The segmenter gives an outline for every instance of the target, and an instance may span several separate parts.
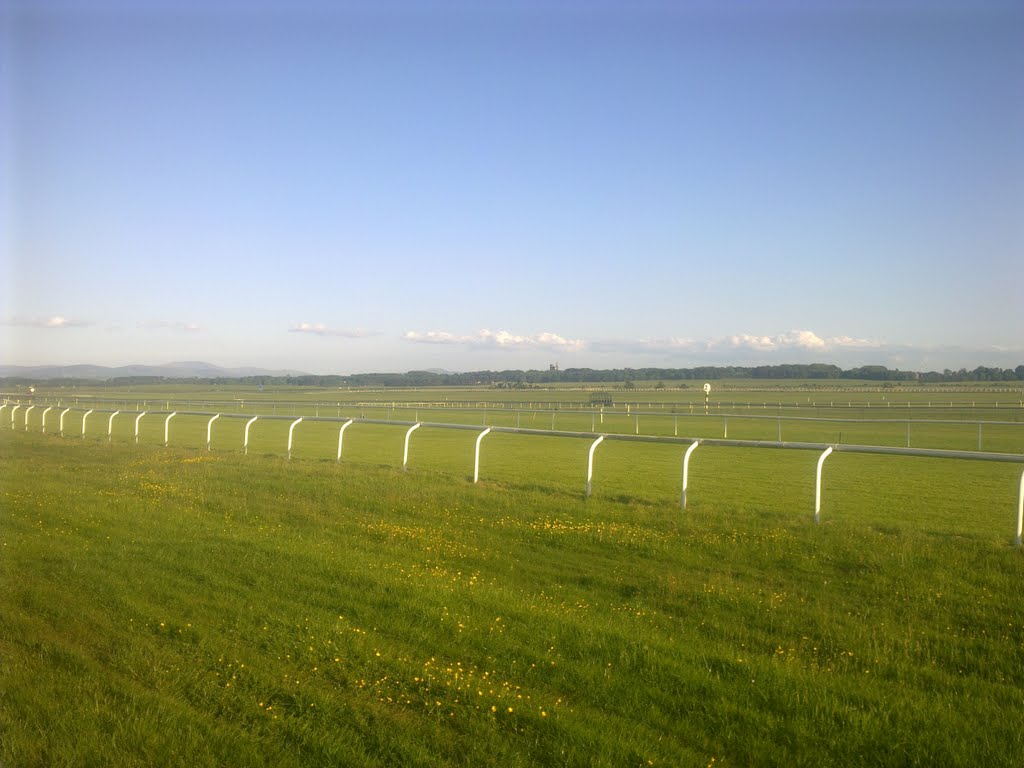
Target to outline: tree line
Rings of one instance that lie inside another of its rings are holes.
[[[903,371],[878,365],[862,366],[845,370],[831,364],[784,364],[749,367],[739,366],[702,366],[690,368],[626,368],[604,369],[578,368],[531,370],[480,371],[459,373],[424,371],[411,371],[404,373],[367,373],[348,375],[249,376],[234,378],[173,378],[157,376],[125,376],[99,380],[72,378],[50,379],[47,384],[59,386],[107,386],[118,387],[154,384],[251,385],[291,385],[309,387],[338,388],[352,387],[401,388],[486,385],[507,388],[526,388],[559,383],[606,383],[632,381],[684,382],[729,379],[751,379],[860,380],[890,382],[948,383],[963,382],[1001,382],[1024,381],[1024,363],[1013,369],[980,366],[972,370],[967,369],[921,372]],[[39,382],[25,377],[7,377],[0,380],[3,385],[31,385]]]

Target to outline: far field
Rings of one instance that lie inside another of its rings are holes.
[[[132,417],[116,416],[108,443],[110,410],[161,410],[169,399],[230,403],[237,394],[190,390],[111,393],[100,389],[72,397],[123,397],[122,403],[97,402],[82,440],[83,403],[76,403],[59,438],[52,410],[41,435],[41,407],[0,426],[0,765],[476,766],[1012,765],[1023,752],[1024,603],[1019,599],[1024,557],[1012,537],[1021,464],[836,453],[824,465],[822,524],[812,522],[814,451],[702,446],[693,453],[687,509],[679,509],[681,446],[605,441],[595,454],[594,495],[582,494],[588,439],[493,433],[482,442],[481,483],[471,481],[473,443],[480,431],[422,427],[412,435],[407,474],[400,470],[406,426],[356,423],[346,430],[343,461],[336,460],[338,423],[304,421],[296,427],[292,461],[284,457],[290,419],[256,421],[246,456],[240,450],[245,419],[222,417],[212,425],[212,451],[205,451],[207,417],[178,415],[170,423],[170,447],[162,447],[165,415],[143,417],[135,446]],[[985,449],[1024,453],[1016,426],[1001,434],[990,421],[1021,421],[1004,392],[945,392],[943,398],[984,424]],[[323,392],[240,393],[273,407],[330,408]],[[914,416],[913,437],[975,444],[977,425],[965,436]],[[549,419],[550,411],[485,406],[475,412],[480,419]],[[678,411],[640,418],[718,430],[721,417],[684,414]],[[588,433],[592,416],[567,406],[554,415]],[[866,439],[885,438],[883,424],[843,425]],[[865,409],[898,408],[868,399],[892,393],[855,390]],[[809,392],[778,388],[773,395],[791,408]],[[606,417],[634,427],[616,394]],[[409,397],[389,415],[402,421],[424,401]],[[825,429],[829,424],[788,420],[784,430]],[[728,431],[761,428],[732,414]],[[333,402],[373,402],[364,391]],[[656,411],[658,389],[639,410]]]
[[[140,440],[164,439],[158,413],[178,412],[172,431],[176,444],[206,445],[205,423],[214,414],[250,418],[254,415],[297,418],[372,419],[392,421],[515,427],[601,434],[627,434],[835,444],[863,444],[1024,454],[1024,390],[1017,382],[986,385],[886,386],[873,381],[843,388],[818,382],[741,381],[714,382],[707,404],[699,384],[686,383],[684,388],[625,389],[605,386],[519,390],[489,388],[341,390],[288,387],[163,385],[121,389],[99,387],[40,390],[30,397],[26,392],[2,393],[10,403],[20,403],[19,427],[24,427],[27,405],[36,404],[29,416],[33,428],[41,428],[43,411],[51,406],[46,427],[53,432],[61,411],[70,408],[65,433],[81,435],[81,416],[94,408],[89,434],[105,438],[111,412],[122,411],[111,427],[116,441],[134,433],[129,414],[150,413],[140,426]],[[332,429],[307,421],[296,433],[296,448],[312,456],[336,455],[336,440],[317,434]],[[224,418],[212,427],[214,445],[240,449],[242,441],[238,419]],[[286,443],[263,443],[267,421],[253,431],[253,444],[267,450],[283,450]],[[611,406],[590,401],[595,398],[609,398]],[[185,413],[208,413],[206,419]]]

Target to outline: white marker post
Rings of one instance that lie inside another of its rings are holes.
[[[167,417],[165,421],[165,438],[164,447],[167,447],[169,443],[169,423],[172,418],[178,414],[175,412],[171,412]]]
[[[474,470],[473,481],[475,485],[478,481],[479,475],[480,447],[482,439],[491,431],[490,426],[482,432],[478,436],[475,442],[474,463]]]
[[[81,436],[84,440],[86,433],[86,420],[89,415],[93,412],[93,409],[89,409],[83,416],[82,423],[82,434]]]
[[[27,433],[29,426],[29,415],[31,411],[37,406],[32,405],[27,408],[25,415],[25,430]],[[980,431],[980,425],[979,427],[979,433]]]
[[[686,509],[687,503],[688,473],[688,466],[691,455],[699,445],[700,441],[696,440],[687,449],[684,454],[683,460],[681,498],[680,503],[682,508]]]
[[[46,416],[49,411],[52,410],[53,406],[49,406],[43,411],[42,416],[42,433],[46,434],[45,433],[46,425]]]
[[[353,420],[350,419],[340,427],[339,432],[338,446],[337,457],[337,461],[340,462],[342,454],[343,435],[345,431],[349,426],[353,424]]]
[[[407,463],[409,443],[412,432],[419,428],[421,424],[416,422],[407,432],[405,438],[404,445],[403,458],[402,471],[407,472]]]
[[[249,435],[249,430],[251,426],[258,418],[258,416],[254,416],[247,422],[245,428],[244,433],[243,450],[245,455],[247,455],[247,450]]]
[[[586,496],[588,499],[591,495],[592,487],[593,461],[594,453],[598,445],[604,440],[604,436],[600,435],[591,445],[588,454],[587,474],[586,483]]]
[[[142,417],[146,415],[147,411],[143,411],[139,413],[135,421],[134,432],[134,441],[137,446],[139,439],[139,423]]]
[[[1022,473],[1019,485],[1017,518],[1016,547],[1022,547],[1022,536],[1024,536],[1024,471]]]
[[[71,408],[67,408],[60,414],[59,425],[59,432],[61,437],[65,436],[64,435],[64,430],[63,428],[64,418],[67,413],[70,412]]]
[[[109,418],[108,423],[108,443],[112,442],[112,424],[115,416],[117,416],[120,412],[119,410],[115,410]]]
[[[820,523],[820,511],[821,481],[822,467],[825,460],[833,451],[833,448],[830,446],[821,454],[817,462],[816,468],[815,489],[815,522]]]
[[[18,405],[14,405],[11,414],[11,426],[12,432],[15,428],[15,417],[16,411],[22,406]]]
[[[211,418],[208,422],[207,429],[207,437],[206,446],[208,453],[211,449],[211,434],[212,426],[213,422],[220,418],[221,414],[218,413]]]
[[[710,383],[705,383],[703,386],[703,390],[705,394],[705,415],[707,415],[709,407],[709,397],[711,389]]]
[[[290,461],[291,456],[293,437],[293,432],[295,428],[298,424],[302,422],[302,417],[298,417],[290,426],[288,436],[287,453],[287,457]]]

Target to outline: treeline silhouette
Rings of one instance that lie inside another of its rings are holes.
[[[411,371],[404,373],[368,373],[345,375],[250,376],[234,378],[176,378],[157,376],[123,376],[100,380],[73,378],[50,379],[46,383],[51,386],[107,386],[116,387],[152,384],[256,385],[289,385],[330,388],[359,387],[427,387],[484,385],[506,388],[529,388],[558,383],[598,383],[675,382],[677,387],[687,382],[727,379],[794,379],[828,381],[853,380],[932,383],[1024,381],[1024,363],[1013,369],[980,366],[972,370],[913,372],[873,365],[844,369],[828,364],[784,364],[765,366],[703,366],[691,368],[627,368],[605,369],[577,368],[534,370],[481,371],[458,373],[427,371]],[[26,385],[40,382],[24,377],[7,377],[0,380],[5,385]]]

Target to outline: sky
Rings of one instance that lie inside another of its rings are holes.
[[[819,362],[924,371],[1024,364],[1024,4],[991,0],[852,2],[675,2],[595,0],[401,2],[61,0],[0,0],[0,364],[159,364],[183,360],[321,373],[593,367],[679,367]]]

